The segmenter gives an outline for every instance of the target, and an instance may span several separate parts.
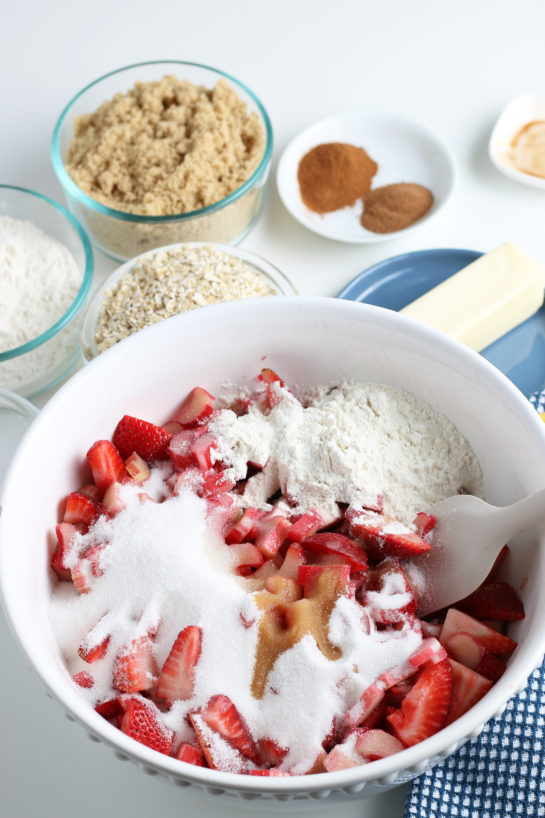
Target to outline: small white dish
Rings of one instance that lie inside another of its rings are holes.
[[[501,113],[492,132],[489,143],[489,155],[492,162],[499,171],[510,178],[523,184],[540,189],[545,191],[545,179],[522,171],[518,170],[512,158],[512,140],[524,125],[534,121],[545,121],[545,95],[531,94],[526,94],[511,101]]]
[[[454,159],[448,148],[430,131],[419,123],[394,115],[353,112],[334,116],[314,124],[296,136],[283,151],[277,170],[277,184],[280,196],[287,209],[300,223],[320,235],[340,241],[354,243],[372,243],[395,238],[419,227],[440,211],[452,193],[456,175]],[[410,226],[402,230],[389,233],[374,233],[361,226],[362,203],[326,214],[319,214],[309,209],[301,198],[297,176],[299,162],[308,151],[317,145],[330,142],[345,142],[365,149],[378,166],[378,170],[372,181],[372,190],[388,184],[404,182],[417,183],[430,189],[435,201],[427,214]]]

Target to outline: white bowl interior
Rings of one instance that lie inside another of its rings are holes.
[[[48,622],[48,601],[52,590],[46,564],[61,499],[82,481],[84,455],[95,439],[109,437],[124,412],[162,423],[190,388],[199,384],[216,393],[224,382],[250,383],[264,365],[275,368],[289,384],[329,383],[348,378],[384,382],[412,391],[449,416],[470,441],[483,467],[487,499],[498,504],[509,503],[545,485],[545,428],[527,401],[505,377],[478,355],[432,329],[390,311],[342,300],[291,297],[280,299],[256,299],[209,307],[167,320],[131,337],[97,358],[60,389],[30,427],[16,455],[5,484],[0,529],[0,578],[8,617],[21,644],[48,688],[89,730],[141,764],[209,790],[251,795],[261,792],[296,795],[350,793],[371,794],[410,777],[433,760],[452,751],[472,732],[493,715],[524,683],[530,671],[540,661],[545,644],[545,596],[541,591],[545,577],[542,555],[543,535],[535,532],[520,538],[520,549],[508,565],[510,580],[521,590],[528,617],[511,630],[513,637],[522,641],[505,675],[476,707],[456,723],[425,742],[388,759],[344,772],[286,779],[257,779],[188,767],[132,741],[94,713],[80,697],[65,668]],[[28,509],[29,481],[33,481],[31,514]],[[468,543],[468,571],[471,564],[471,547]]]
[[[420,124],[395,116],[355,112],[335,116],[319,122],[297,135],[284,150],[278,166],[277,175],[278,190],[285,206],[298,221],[316,233],[336,240],[357,243],[368,243],[387,240],[417,227],[440,210],[451,195],[455,179],[454,160],[445,145],[431,132]],[[360,225],[361,203],[331,213],[319,214],[309,209],[302,200],[297,177],[299,162],[308,151],[317,145],[329,142],[345,142],[365,149],[378,166],[378,171],[372,181],[372,189],[385,185],[401,182],[414,182],[428,187],[434,195],[434,203],[426,215],[412,226],[394,233],[380,234],[366,230]]]
[[[540,189],[545,191],[545,179],[525,173],[517,169],[511,158],[511,142],[522,127],[528,123],[545,119],[545,95],[526,94],[511,101],[501,113],[492,132],[489,143],[489,157],[498,170],[510,178],[523,184]]]

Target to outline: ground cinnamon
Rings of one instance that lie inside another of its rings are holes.
[[[354,204],[357,200],[369,192],[372,178],[379,168],[363,148],[344,143],[324,143],[313,148],[301,159],[298,169],[298,179],[303,202],[312,210],[319,213],[331,212]]]
[[[399,183],[377,188],[364,197],[364,208],[361,220],[362,227],[376,233],[389,233],[404,229],[411,225],[427,213],[433,203],[433,196],[430,190],[423,186],[415,183]]]

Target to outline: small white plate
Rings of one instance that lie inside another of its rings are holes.
[[[328,118],[317,123],[302,132],[291,141],[282,154],[277,171],[277,183],[280,196],[288,211],[303,225],[322,236],[341,241],[355,243],[368,243],[389,240],[416,228],[426,222],[442,209],[452,192],[455,180],[455,163],[450,151],[432,132],[418,123],[394,115],[353,112]],[[302,201],[297,178],[298,165],[303,156],[313,147],[327,142],[345,142],[365,149],[378,166],[378,171],[372,181],[372,189],[389,184],[402,182],[417,183],[430,189],[434,197],[434,203],[426,215],[404,230],[382,234],[371,232],[362,227],[360,220],[362,209],[361,201],[351,207],[325,214],[319,214],[309,209]]]
[[[489,143],[489,157],[498,170],[510,178],[523,184],[540,189],[545,191],[545,179],[517,170],[511,159],[511,143],[513,138],[524,125],[535,120],[545,120],[545,95],[528,94],[519,97],[510,102],[500,115],[492,132]]]

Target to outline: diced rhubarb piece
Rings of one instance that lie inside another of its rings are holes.
[[[249,774],[255,776],[281,777],[288,777],[291,775],[289,772],[285,771],[275,768],[269,768],[267,769],[260,769],[250,770]]]
[[[119,422],[114,432],[112,440],[122,458],[126,459],[134,452],[147,461],[156,459],[163,456],[172,438],[172,433],[161,427],[133,416],[125,415]]]
[[[267,580],[278,574],[278,567],[273,559],[267,560],[251,574],[252,581],[258,581],[264,585]]]
[[[322,532],[304,540],[304,546],[305,550],[311,553],[335,555],[334,556],[339,558],[339,563],[348,563],[354,571],[367,571],[367,558],[365,553],[357,544],[347,537],[341,534],[330,532]]]
[[[239,543],[246,539],[253,540],[258,532],[258,527],[257,523],[263,518],[265,512],[260,509],[250,507],[245,509],[242,515],[238,520],[227,527],[223,532],[225,541],[228,545]]]
[[[114,516],[125,508],[125,504],[121,497],[121,491],[122,487],[121,483],[115,481],[109,485],[105,492],[103,499],[103,505],[107,512],[112,516]]]
[[[198,428],[194,429],[185,429],[174,435],[171,440],[167,450],[167,454],[171,461],[178,469],[182,470],[195,465],[195,460],[193,456],[192,449],[193,444],[207,431],[203,428]]]
[[[321,509],[312,509],[297,517],[297,518],[291,525],[288,534],[288,538],[294,542],[300,543],[305,539],[313,535],[322,528],[335,522],[333,515],[328,515]]]
[[[272,385],[277,383],[279,387],[284,387],[284,383],[276,373],[271,368],[263,368],[258,378],[261,381],[266,384],[267,400],[267,405],[272,409],[278,402],[278,397]]]
[[[297,580],[299,568],[306,563],[305,553],[303,548],[301,545],[292,543],[288,548],[281,566],[278,570],[278,575],[296,580]]]
[[[109,720],[114,719],[121,715],[123,712],[120,699],[121,698],[117,697],[112,699],[102,701],[95,706],[95,711],[104,718]]]
[[[413,667],[418,668],[429,662],[433,664],[442,661],[446,658],[446,651],[442,644],[435,637],[427,637],[422,643],[418,649],[410,655],[408,661]]]
[[[525,615],[523,603],[515,590],[509,583],[489,581],[483,584],[467,597],[456,604],[456,608],[478,619],[494,619],[504,621],[514,621],[523,619]]]
[[[271,517],[261,522],[259,532],[255,538],[255,544],[267,559],[275,557],[284,541],[286,537],[290,525],[286,518],[282,517]]]
[[[243,576],[247,575],[262,565],[264,561],[263,554],[251,543],[247,542],[243,542],[229,546],[229,555],[233,560],[233,570]]]
[[[154,654],[151,640],[145,635],[132,640],[122,647],[115,659],[113,674],[113,688],[126,693],[135,693],[151,689],[157,679],[158,669]]]
[[[262,738],[257,742],[258,750],[262,760],[262,762],[271,767],[276,767],[282,763],[289,751],[285,748],[281,747],[273,740],[269,738]]]
[[[502,676],[506,669],[506,664],[492,653],[485,652],[478,664],[474,669],[476,673],[494,682],[498,680]]]
[[[400,558],[412,557],[428,551],[431,547],[429,543],[408,526],[384,515],[365,511],[349,515],[348,510],[346,516],[350,524],[349,528],[351,535],[361,537],[369,553],[374,559],[379,560],[389,556]]]
[[[133,479],[141,483],[145,482],[151,476],[151,470],[149,466],[141,456],[134,451],[125,461],[125,465],[127,470]]]
[[[72,677],[74,682],[79,686],[86,689],[91,689],[94,685],[94,680],[92,676],[88,672],[84,671],[80,671]]]
[[[361,597],[362,604],[370,608],[374,621],[386,624],[405,621],[407,617],[415,614],[418,604],[401,564],[397,559],[387,558],[380,563],[377,567],[369,571],[366,585]]]
[[[90,567],[80,560],[71,570],[71,577],[78,594],[85,594],[91,592],[90,577],[89,578],[90,571]]]
[[[87,454],[87,459],[92,472],[94,481],[102,495],[113,482],[123,482],[130,478],[125,466],[123,459],[113,443],[107,440],[99,440],[90,448]]]
[[[440,634],[442,627],[443,622],[429,622],[425,620],[419,620],[422,632],[422,636],[426,638],[433,637],[439,639]]]
[[[171,701],[178,699],[186,700],[192,698],[195,682],[195,669],[201,653],[202,637],[202,629],[197,626],[188,626],[179,633],[163,666],[156,688],[156,696]]]
[[[488,651],[503,659],[508,658],[518,645],[515,641],[497,631],[492,629],[470,616],[451,607],[447,612],[440,636],[440,641],[444,645],[453,634],[462,631],[469,634]]]
[[[78,651],[79,656],[88,663],[92,663],[104,657],[108,648],[110,640],[110,636],[109,635],[97,643],[89,643],[88,639],[85,639],[81,644]]]
[[[124,713],[121,720],[120,728],[122,732],[139,742],[159,752],[169,755],[173,744],[174,734],[172,730],[162,723],[162,714],[152,701],[136,696],[122,697],[121,703]]]
[[[88,497],[97,503],[101,500],[101,493],[96,485],[91,483],[83,485],[79,490],[79,493],[84,495]]]
[[[340,744],[334,747],[325,757],[323,761],[323,766],[327,772],[335,772],[341,770],[349,769],[358,766],[362,763],[362,759],[355,757],[354,752],[350,753],[347,748]]]
[[[346,564],[324,565],[312,565],[304,564],[299,567],[297,580],[299,584],[303,586],[303,590],[305,598],[311,598],[315,595],[319,577],[325,572],[335,572],[338,576],[339,582],[348,588],[350,579],[350,566]]]
[[[210,471],[204,474],[200,488],[199,493],[202,496],[209,499],[221,495],[223,500],[224,496],[235,487],[235,482],[227,478],[223,472]]]
[[[450,724],[464,714],[480,700],[490,689],[493,683],[491,680],[485,678],[473,670],[459,663],[452,659],[449,660],[452,670],[452,695],[447,717],[445,724]]]
[[[348,710],[343,719],[343,725],[347,728],[353,728],[359,726],[364,721],[377,705],[381,703],[384,698],[385,692],[383,687],[378,684],[374,683],[365,689],[357,702]]]
[[[201,711],[201,715],[206,724],[233,747],[256,764],[260,766],[261,760],[258,748],[252,737],[248,728],[231,699],[221,694],[212,697]]]
[[[210,434],[205,434],[198,437],[191,445],[191,453],[197,466],[201,471],[206,472],[211,469],[213,461],[212,451],[218,448],[215,437]]]
[[[424,537],[428,533],[433,530],[437,522],[437,518],[433,515],[425,512],[419,512],[416,516],[413,522],[417,533],[420,537]]]
[[[68,495],[63,520],[65,523],[88,526],[100,515],[100,508],[99,504],[85,494],[76,491]]]
[[[204,478],[204,474],[197,468],[193,466],[185,468],[181,471],[170,476],[167,481],[174,495],[178,495],[181,491],[188,491],[199,494],[202,490],[202,486]]]
[[[356,741],[355,747],[365,761],[370,761],[378,760],[402,751],[405,747],[399,739],[383,730],[379,729],[372,729],[364,732]]]
[[[436,664],[427,666],[421,670],[413,687],[404,699],[400,708],[386,717],[396,737],[407,747],[424,740],[437,732],[445,725],[451,699],[452,687],[452,673],[450,660],[446,659]]]
[[[208,391],[201,387],[197,386],[191,390],[174,414],[173,421],[183,426],[190,426],[201,423],[212,414],[214,407],[214,398]]]
[[[451,635],[445,642],[445,647],[450,657],[461,663],[471,669],[475,669],[486,652],[485,648],[470,634],[462,630]]]
[[[180,746],[176,755],[177,759],[196,766],[205,766],[205,764],[203,756],[199,749],[187,743],[183,742]]]
[[[79,530],[72,524],[63,522],[56,526],[57,544],[56,549],[51,558],[50,564],[60,581],[72,581],[72,576],[71,571],[67,564],[67,559],[74,545],[74,539]]]
[[[103,570],[101,566],[101,558],[102,554],[106,548],[106,544],[101,545],[96,545],[92,546],[86,550],[83,556],[89,564],[92,576],[97,577],[103,575]]]

